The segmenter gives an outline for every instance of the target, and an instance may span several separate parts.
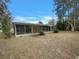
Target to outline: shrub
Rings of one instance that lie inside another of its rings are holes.
[[[12,34],[9,32],[5,33],[2,34],[4,34],[4,38],[7,39],[12,37]]]
[[[39,35],[45,35],[45,34],[42,30],[41,32],[40,30]]]
[[[1,23],[2,25],[1,29],[2,29],[3,34],[5,35],[4,38],[6,39],[7,38],[11,38],[11,31],[10,33],[11,29],[11,24],[12,26],[11,22],[11,18],[10,15],[6,14],[8,15],[5,15]]]
[[[59,30],[58,29],[54,29],[53,32],[54,33],[59,33]]]

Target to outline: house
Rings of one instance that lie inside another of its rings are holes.
[[[42,31],[46,32],[51,31],[53,30],[53,26],[45,24],[39,24],[27,23],[15,22],[11,23],[13,24],[13,30],[15,35],[19,35],[24,34],[22,35],[27,34],[37,33],[41,31]]]

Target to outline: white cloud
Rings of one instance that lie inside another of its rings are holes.
[[[50,16],[43,16],[41,20],[44,24],[49,23],[47,22],[53,19],[55,19],[56,22],[57,18],[55,15],[54,17]]]
[[[44,16],[39,20],[42,21],[44,24],[49,23],[47,22],[53,18],[50,16]]]
[[[46,20],[51,20],[53,18],[49,16],[47,16],[42,17]]]
[[[52,17],[53,19],[57,20],[58,19],[57,16]]]
[[[57,19],[57,17],[46,16],[36,17],[28,17],[16,16],[13,21],[16,22],[21,22],[34,23],[39,23],[37,22],[41,21],[45,24],[49,22],[48,21],[53,19]]]
[[[27,19],[24,17],[16,16],[14,19],[14,21],[25,21]]]
[[[28,17],[16,16],[14,19],[14,20],[25,21],[29,20],[36,19],[35,17]]]
[[[38,22],[34,20],[36,20],[36,17],[28,17],[16,16],[13,21],[14,22],[20,22],[31,23],[36,23]]]

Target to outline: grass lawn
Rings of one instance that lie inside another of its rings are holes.
[[[77,56],[79,56],[79,32],[61,32],[57,34],[55,33],[47,33],[46,35],[42,36],[38,36],[34,37],[32,36],[24,37],[20,37],[14,38],[7,40],[0,40],[0,59],[77,59]]]

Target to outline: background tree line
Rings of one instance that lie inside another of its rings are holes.
[[[58,19],[56,27],[61,30],[70,30],[74,31],[75,30],[79,30],[79,0],[54,0],[56,8],[55,11],[56,9],[56,13],[58,17]]]
[[[0,0],[0,21],[2,33],[4,34],[5,38],[11,37],[11,20],[12,18],[9,10],[8,9],[7,5],[10,0]]]

